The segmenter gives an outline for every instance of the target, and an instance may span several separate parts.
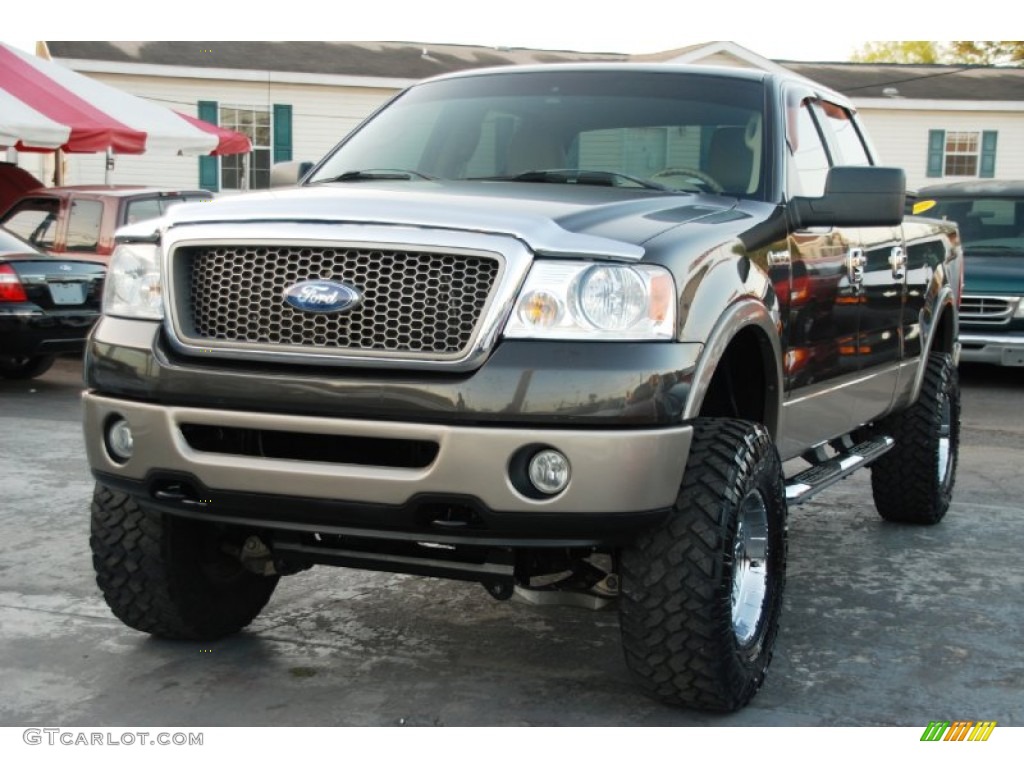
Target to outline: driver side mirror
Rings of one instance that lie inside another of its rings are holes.
[[[793,225],[799,229],[814,226],[895,226],[903,221],[906,196],[906,181],[903,169],[871,166],[838,166],[830,169],[826,178],[824,195],[816,198],[794,197],[790,200],[789,209]]]

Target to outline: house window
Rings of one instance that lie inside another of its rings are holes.
[[[997,131],[954,131],[932,130],[929,134],[927,172],[927,176],[935,178],[947,177],[994,178],[995,174],[997,139]]]
[[[221,158],[220,187],[225,190],[264,189],[269,187],[271,160],[271,119],[270,112],[267,108],[233,107],[221,106],[218,125],[225,128],[243,133],[250,138],[254,149],[247,155],[228,155]],[[245,178],[245,162],[248,157],[248,179]]]
[[[979,136],[978,132],[951,131],[946,133],[944,161],[944,176],[966,176],[973,177],[977,176],[979,155]]]

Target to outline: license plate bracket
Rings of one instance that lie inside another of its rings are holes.
[[[51,297],[55,305],[82,305],[85,301],[85,287],[83,283],[79,282],[51,282],[48,284]]]

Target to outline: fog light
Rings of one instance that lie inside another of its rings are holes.
[[[538,452],[529,460],[528,473],[530,481],[537,490],[547,495],[554,495],[565,489],[570,479],[570,466],[567,458],[559,452],[551,449],[546,449]]]
[[[133,437],[131,429],[127,421],[119,418],[109,424],[107,432],[107,447],[112,457],[119,462],[124,462],[130,459],[133,453]]]

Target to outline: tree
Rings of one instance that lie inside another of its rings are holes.
[[[1012,64],[1018,66],[1024,65],[1024,41],[952,41],[949,46],[949,59],[954,62],[959,63],[987,65],[1006,64]]]
[[[873,63],[928,64],[939,63],[942,52],[938,43],[931,41],[875,41],[866,43],[852,55],[851,60],[856,62]]]

